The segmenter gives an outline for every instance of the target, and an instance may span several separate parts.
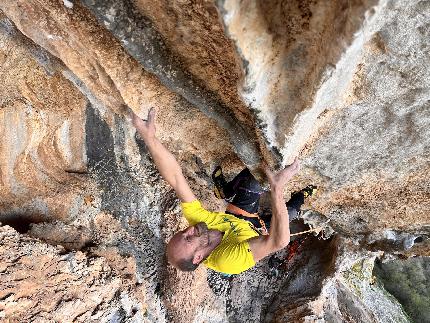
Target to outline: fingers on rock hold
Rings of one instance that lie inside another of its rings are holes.
[[[148,121],[151,122],[155,121],[156,115],[156,109],[153,107],[151,107],[148,113]]]

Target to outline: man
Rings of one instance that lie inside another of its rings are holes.
[[[170,264],[183,271],[193,271],[202,262],[208,267],[219,272],[230,274],[237,274],[251,268],[259,261],[269,255],[287,246],[290,241],[290,235],[288,211],[284,202],[283,193],[286,183],[299,171],[299,165],[297,157],[293,163],[275,174],[268,169],[265,170],[271,189],[271,199],[272,215],[269,233],[261,236],[250,223],[231,214],[206,211],[201,205],[191,190],[176,159],[161,143],[156,137],[155,120],[155,111],[152,107],[146,120],[140,119],[136,114],[132,113],[132,121],[138,132],[144,141],[162,177],[172,186],[181,202],[183,213],[191,226],[177,233],[172,237],[167,246],[167,258]]]

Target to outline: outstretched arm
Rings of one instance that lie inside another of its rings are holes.
[[[197,199],[191,190],[183,174],[179,164],[175,158],[162,144],[156,137],[155,119],[156,115],[155,109],[151,108],[148,114],[147,120],[143,120],[137,116],[134,112],[131,112],[132,122],[138,132],[144,141],[152,157],[157,168],[161,175],[172,187],[175,191],[177,195],[182,202],[191,202]]]
[[[290,241],[290,233],[288,212],[283,195],[284,189],[287,183],[299,170],[299,163],[296,157],[293,163],[277,173],[272,172],[266,168],[266,172],[271,188],[271,195],[272,217],[269,235],[256,237],[249,240],[249,243],[255,262],[259,261],[268,255],[281,249],[287,246]]]

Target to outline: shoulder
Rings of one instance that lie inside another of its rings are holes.
[[[218,217],[218,213],[206,210],[198,200],[195,200],[191,202],[182,202],[181,205],[184,217],[186,218],[191,226],[199,222],[204,222],[208,225],[213,224],[219,216]]]

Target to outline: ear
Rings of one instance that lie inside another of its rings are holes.
[[[196,252],[193,258],[193,264],[200,264],[200,263],[204,258],[203,254],[200,252]]]

